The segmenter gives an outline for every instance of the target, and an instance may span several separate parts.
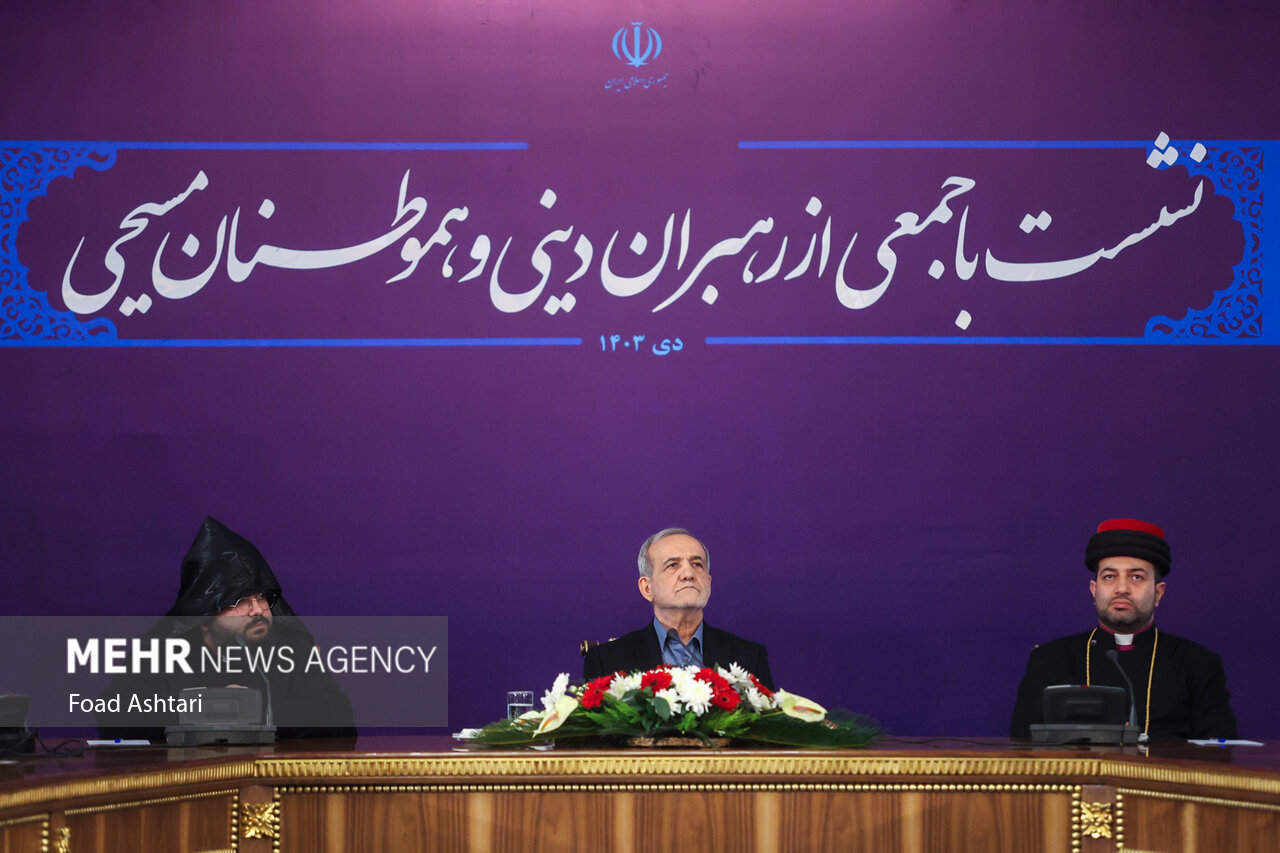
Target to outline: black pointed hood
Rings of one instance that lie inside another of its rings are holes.
[[[206,621],[234,604],[241,597],[261,592],[274,593],[277,598],[273,611],[276,624],[301,628],[301,624],[283,596],[281,587],[269,565],[256,546],[215,519],[207,516],[182,562],[180,572],[180,588],[175,602],[162,621],[170,627],[165,633],[181,633]]]

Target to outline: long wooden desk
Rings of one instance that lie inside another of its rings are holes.
[[[296,851],[608,851],[612,850],[779,851],[1166,851],[1182,853],[1280,850],[1280,747],[1197,748],[1179,743],[1153,745],[1149,754],[1115,748],[1045,750],[956,741],[915,744],[889,741],[870,750],[830,752],[748,748],[667,751],[610,749],[496,750],[459,747],[444,737],[362,737],[355,745],[290,741],[273,747],[220,749],[105,748],[72,758],[41,758],[0,765],[0,853],[158,851],[177,853]]]

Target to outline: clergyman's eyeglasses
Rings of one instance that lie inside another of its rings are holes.
[[[265,592],[243,597],[237,600],[231,608],[239,615],[244,616],[250,615],[256,607],[260,609],[271,609],[278,599],[278,594],[274,592]]]

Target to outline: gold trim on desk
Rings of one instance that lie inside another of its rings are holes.
[[[905,776],[1030,776],[1095,777],[1100,763],[1095,759],[1039,759],[976,757],[929,758],[815,754],[771,755],[727,752],[715,754],[676,752],[532,754],[508,753],[387,757],[363,756],[335,759],[268,757],[258,762],[258,776],[269,779],[341,778],[394,778],[406,776],[451,778],[557,776],[615,777],[648,776],[652,777]]]
[[[1117,788],[1118,792],[1131,797],[1142,797],[1203,805],[1218,806],[1233,808],[1255,809],[1280,813],[1280,804],[1272,804],[1253,801],[1229,799],[1179,793],[1127,788]]]
[[[1258,795],[1280,799],[1280,777],[1121,760],[1090,755],[1070,757],[947,756],[943,757],[832,753],[761,754],[754,752],[564,752],[500,752],[354,756],[313,758],[267,755],[200,766],[160,769],[41,784],[0,794],[0,810],[171,788],[259,781],[271,784],[341,779],[359,781],[412,779],[424,786],[442,787],[468,779],[468,784],[492,784],[499,789],[572,777],[575,785],[601,788],[640,776],[665,787],[691,778],[701,785],[730,780],[749,783],[754,777],[768,782],[771,791],[791,777],[806,777],[804,784],[823,784],[822,777],[906,779],[905,784],[957,777],[1009,784],[1051,784],[1058,778],[1064,783],[1150,785],[1208,788],[1230,795]]]
[[[717,777],[853,776],[858,777],[1056,777],[1072,781],[1126,781],[1215,788],[1228,791],[1280,796],[1280,778],[1098,758],[1094,756],[1075,758],[949,757],[897,757],[839,754],[756,755],[749,753],[633,753],[522,754],[506,752],[497,754],[386,757],[363,756],[335,759],[265,757],[257,761],[254,772],[261,779],[372,778],[435,777],[443,779],[496,777],[512,784],[522,777]]]
[[[664,791],[761,792],[821,792],[825,791],[896,792],[939,792],[1068,793],[1077,792],[1080,786],[1065,784],[937,783],[898,784],[852,783],[708,783],[692,782],[676,784],[660,783],[563,783],[547,782],[504,785],[483,783],[437,784],[284,785],[275,789],[281,794],[393,793],[453,792],[466,793],[507,792],[641,792]]]
[[[168,804],[215,797],[231,797],[235,798],[238,794],[238,789],[226,789],[204,792],[199,792],[115,803],[95,806],[65,809],[64,815],[69,816],[85,815],[124,809]]]
[[[23,824],[43,821],[48,822],[51,818],[50,814],[46,813],[17,817],[0,820],[0,829]]]
[[[255,759],[194,767],[132,772],[123,769],[120,774],[40,785],[0,794],[0,810],[58,801],[116,795],[124,793],[153,790],[157,788],[194,786],[211,783],[240,781],[253,778]]]

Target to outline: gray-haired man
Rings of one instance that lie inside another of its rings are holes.
[[[584,678],[592,679],[621,671],[649,669],[665,663],[673,665],[725,666],[735,663],[753,674],[770,689],[774,688],[766,647],[708,625],[702,615],[711,593],[708,551],[704,544],[684,528],[667,528],[648,538],[640,548],[638,585],[641,595],[653,605],[654,618],[650,624],[610,642],[591,649],[584,660]]]

